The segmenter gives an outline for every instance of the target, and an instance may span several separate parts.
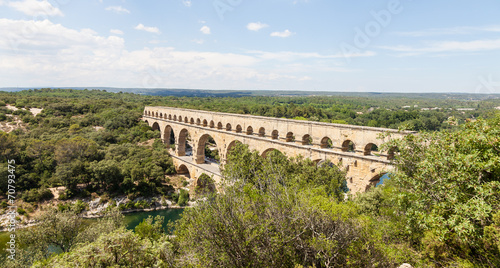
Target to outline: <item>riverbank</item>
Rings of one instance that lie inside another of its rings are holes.
[[[86,219],[91,219],[103,217],[107,211],[115,207],[119,209],[123,214],[127,214],[141,212],[147,212],[174,209],[183,209],[196,205],[196,201],[188,201],[186,206],[180,206],[171,200],[166,199],[162,196],[144,197],[139,197],[131,200],[126,196],[119,196],[114,198],[100,197],[94,198],[90,197],[86,198],[77,198],[65,201],[53,200],[37,204],[36,209],[28,209],[31,211],[26,213],[25,207],[32,208],[33,205],[18,200],[15,205],[23,210],[16,210],[16,229],[20,229],[30,227],[37,224],[35,218],[48,209],[56,208],[59,210],[73,209],[80,210],[79,216]],[[8,208],[0,210],[0,232],[7,231],[11,217],[8,213]]]

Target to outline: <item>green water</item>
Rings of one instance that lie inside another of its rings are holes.
[[[133,230],[140,223],[149,216],[156,217],[157,215],[164,216],[165,220],[163,226],[166,230],[167,223],[171,221],[175,221],[181,218],[181,215],[184,209],[169,209],[165,210],[161,210],[144,212],[139,212],[124,214],[124,222],[128,229]],[[4,255],[5,253],[4,249],[6,248],[7,242],[9,242],[11,233],[7,232],[0,232],[0,255]],[[85,219],[85,221],[90,223],[96,219]]]

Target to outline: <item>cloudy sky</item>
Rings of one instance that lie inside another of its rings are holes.
[[[500,93],[500,0],[445,0],[439,1],[377,0],[147,0],[0,0],[0,87],[130,87],[156,88],[297,90],[395,92],[459,92]]]

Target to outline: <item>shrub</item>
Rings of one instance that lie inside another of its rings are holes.
[[[17,213],[20,215],[26,215],[27,214],[25,210],[22,208],[17,208]]]
[[[87,209],[87,203],[84,202],[80,200],[77,200],[73,205],[73,210],[78,214],[82,213],[83,210]]]
[[[188,191],[184,190],[185,189],[180,189],[180,192],[178,200],[178,204],[181,206],[185,206],[189,200],[189,195]]]

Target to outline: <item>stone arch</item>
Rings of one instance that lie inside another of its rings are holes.
[[[206,119],[204,119],[203,122],[203,127],[207,127],[208,123]]]
[[[197,126],[198,125],[201,125],[201,120],[198,118],[196,121]]]
[[[333,148],[333,144],[332,140],[328,137],[323,137],[325,138],[322,138],[320,145],[320,147],[325,149],[329,149]]]
[[[223,126],[221,122],[218,122],[217,127],[217,129],[222,130]]]
[[[230,123],[229,123],[227,124],[226,125],[226,131],[231,131],[232,129],[232,127]]]
[[[186,123],[190,122],[189,121],[188,117],[185,117],[184,122]]]
[[[159,115],[160,118],[163,118],[163,114],[161,112]]]
[[[377,145],[373,143],[369,143],[365,146],[364,151],[364,155],[372,155],[372,152],[378,152],[379,150]]]
[[[182,164],[180,165],[176,168],[176,172],[180,175],[183,175],[189,178],[191,178],[191,175],[189,170],[186,165]]]
[[[243,143],[238,140],[235,140],[231,141],[228,145],[225,153],[224,156],[226,159],[227,162],[227,158],[232,151],[238,144],[242,144]]]
[[[274,151],[278,152],[283,155],[286,155],[277,149],[273,148],[269,148],[265,150],[261,153],[261,156],[264,158],[266,158],[269,154],[270,153]]]
[[[265,128],[263,127],[262,126],[259,130],[259,137],[265,137]]]
[[[148,116],[146,115],[148,115],[148,111],[145,110],[144,113],[144,115]]]
[[[278,139],[279,138],[279,134],[278,130],[273,130],[271,135],[272,139]]]
[[[389,160],[393,160],[395,156],[399,151],[399,148],[395,147],[391,147],[388,151],[387,155],[387,159]]]
[[[177,116],[175,114],[173,117],[173,121],[177,121]]]
[[[302,145],[312,145],[312,138],[309,134],[305,134],[302,138]]]
[[[210,121],[210,126],[209,124],[210,128],[214,128],[215,126],[215,124],[213,120]]]
[[[206,159],[210,161],[211,160],[215,160],[215,162],[220,161],[218,146],[217,142],[215,140],[212,136],[208,134],[203,134],[199,139],[197,144],[196,153],[196,163],[198,164],[205,163]],[[215,146],[212,146],[214,147],[208,149],[212,154],[213,152],[212,157],[207,156],[205,152],[206,150],[206,144],[210,142],[213,142]],[[215,149],[212,148],[215,147]]]
[[[172,120],[172,115],[170,113],[168,116],[169,121],[170,120]]]
[[[195,192],[197,195],[201,194],[201,195],[215,192],[216,191],[216,187],[213,178],[209,176],[205,173],[202,173],[197,179],[195,185]]]
[[[178,121],[181,122],[182,122],[182,116],[179,115],[178,117]]]
[[[320,161],[316,162],[315,162],[317,167],[321,167],[325,165],[327,165],[331,167],[335,166],[334,165],[329,159],[317,159]]]
[[[158,112],[156,112],[156,117],[158,117]]]
[[[342,144],[342,151],[347,152],[355,152],[356,146],[355,148],[355,144],[352,141],[348,139],[349,140],[345,140]]]
[[[295,141],[295,137],[293,133],[294,132],[288,132],[286,136],[286,142],[293,142]]]
[[[149,127],[149,122],[147,120],[143,121],[147,124],[148,124]]]
[[[248,125],[246,133],[248,135],[252,135],[253,133],[253,129],[250,125],[249,127]]]
[[[385,173],[381,172],[370,179],[368,184],[365,189],[365,191],[367,191],[373,187],[377,187],[378,185],[383,184],[383,177],[387,177],[388,180],[388,176],[384,176],[389,174],[386,171]]]
[[[185,128],[180,131],[178,136],[177,139],[177,156],[184,156],[186,155],[186,151],[188,151],[191,149],[192,149],[189,143],[191,137],[189,131]]]
[[[194,118],[191,118],[190,120],[190,124],[194,124]]]
[[[166,125],[168,126],[165,126],[163,134],[163,141],[165,145],[169,148],[175,149],[175,134],[171,126],[170,125]]]
[[[241,133],[242,132],[242,128],[241,125],[238,124],[236,127],[236,133]]]
[[[154,122],[152,126],[152,128],[155,132],[155,130],[161,131],[160,128],[159,124],[156,122]]]

